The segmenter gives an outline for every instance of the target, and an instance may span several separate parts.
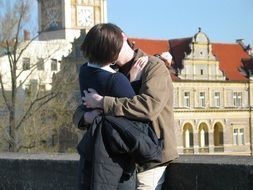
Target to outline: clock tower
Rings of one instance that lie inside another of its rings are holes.
[[[65,39],[69,41],[73,41],[73,39],[80,36],[80,30],[88,30],[96,24],[101,23],[107,22],[107,0],[38,0],[38,7],[39,29],[40,33],[39,40]]]

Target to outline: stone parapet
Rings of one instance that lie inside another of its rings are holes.
[[[166,174],[166,182],[163,189],[166,190],[253,190],[253,157],[247,156],[197,156],[180,156],[180,158],[174,161],[167,167]],[[10,190],[14,189],[23,190],[52,190],[76,190],[77,171],[79,155],[73,154],[27,154],[5,153],[0,153],[0,190]]]

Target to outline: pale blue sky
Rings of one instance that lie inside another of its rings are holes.
[[[250,43],[253,47],[253,0],[152,0],[108,0],[108,21],[118,25],[131,37],[158,39],[168,39],[190,37],[194,35],[198,31],[198,27],[202,27],[202,31],[206,33],[211,41],[212,42],[234,43],[236,39],[244,39],[245,44]]]
[[[198,27],[201,27],[203,32],[205,32],[211,41],[211,42],[230,43],[235,43],[235,39],[243,39],[246,45],[250,43],[253,47],[253,0],[152,0],[108,0],[108,21],[118,25],[131,37],[158,39],[169,39],[189,37],[193,36],[198,31]]]

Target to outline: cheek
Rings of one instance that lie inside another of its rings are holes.
[[[121,66],[123,61],[123,58],[121,57],[123,57],[121,53],[120,53],[118,57],[116,63],[117,61],[117,65]]]

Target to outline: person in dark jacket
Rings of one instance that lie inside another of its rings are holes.
[[[152,129],[146,123],[134,122],[128,121],[124,118],[99,117],[93,122],[94,117],[100,114],[99,110],[93,110],[83,107],[79,108],[88,114],[92,114],[93,118],[91,120],[85,119],[86,125],[88,129],[85,135],[78,145],[78,151],[80,155],[79,170],[79,189],[103,189],[132,190],[136,189],[135,168],[135,161],[140,165],[145,164],[142,162],[154,161],[158,162],[161,161],[161,145]],[[101,94],[116,97],[125,97],[132,98],[135,94],[128,79],[121,73],[117,73],[109,66],[116,61],[120,50],[123,44],[122,40],[110,42],[110,35],[116,35],[109,32],[100,32],[103,31],[109,31],[107,27],[111,28],[111,25],[105,24],[97,24],[87,34],[81,47],[84,55],[89,61],[81,66],[79,76],[79,80],[81,95],[84,96],[84,90],[91,88],[95,89]],[[147,59],[139,59],[137,62],[144,65]],[[144,129],[139,133],[142,125]],[[121,40],[121,34],[117,37]],[[134,128],[135,124],[139,127]],[[129,127],[132,123],[133,127]]]
[[[132,98],[121,98],[106,96],[101,96],[90,89],[90,93],[85,92],[84,103],[86,106],[91,107],[101,108],[106,115],[117,116],[122,116],[131,119],[138,119],[149,120],[152,124],[152,126],[158,138],[163,140],[164,144],[163,148],[162,163],[154,163],[138,167],[137,180],[137,190],[144,190],[151,189],[160,190],[165,179],[164,176],[166,167],[170,162],[178,157],[175,130],[173,108],[173,86],[169,71],[162,60],[154,56],[148,56],[148,63],[143,67],[140,76],[136,82],[139,86],[138,94]],[[139,49],[132,49],[129,45],[126,35],[120,30],[115,30],[115,28],[111,28],[111,31],[114,31],[115,36],[111,36],[110,41],[115,44],[116,35],[120,35],[123,41],[123,45],[121,49],[116,63],[119,67],[121,72],[130,78],[133,68],[138,68],[135,63],[138,58],[147,55]],[[79,123],[80,120],[75,122],[75,123]],[[169,61],[172,58],[168,57]],[[78,113],[81,115],[85,113]]]

